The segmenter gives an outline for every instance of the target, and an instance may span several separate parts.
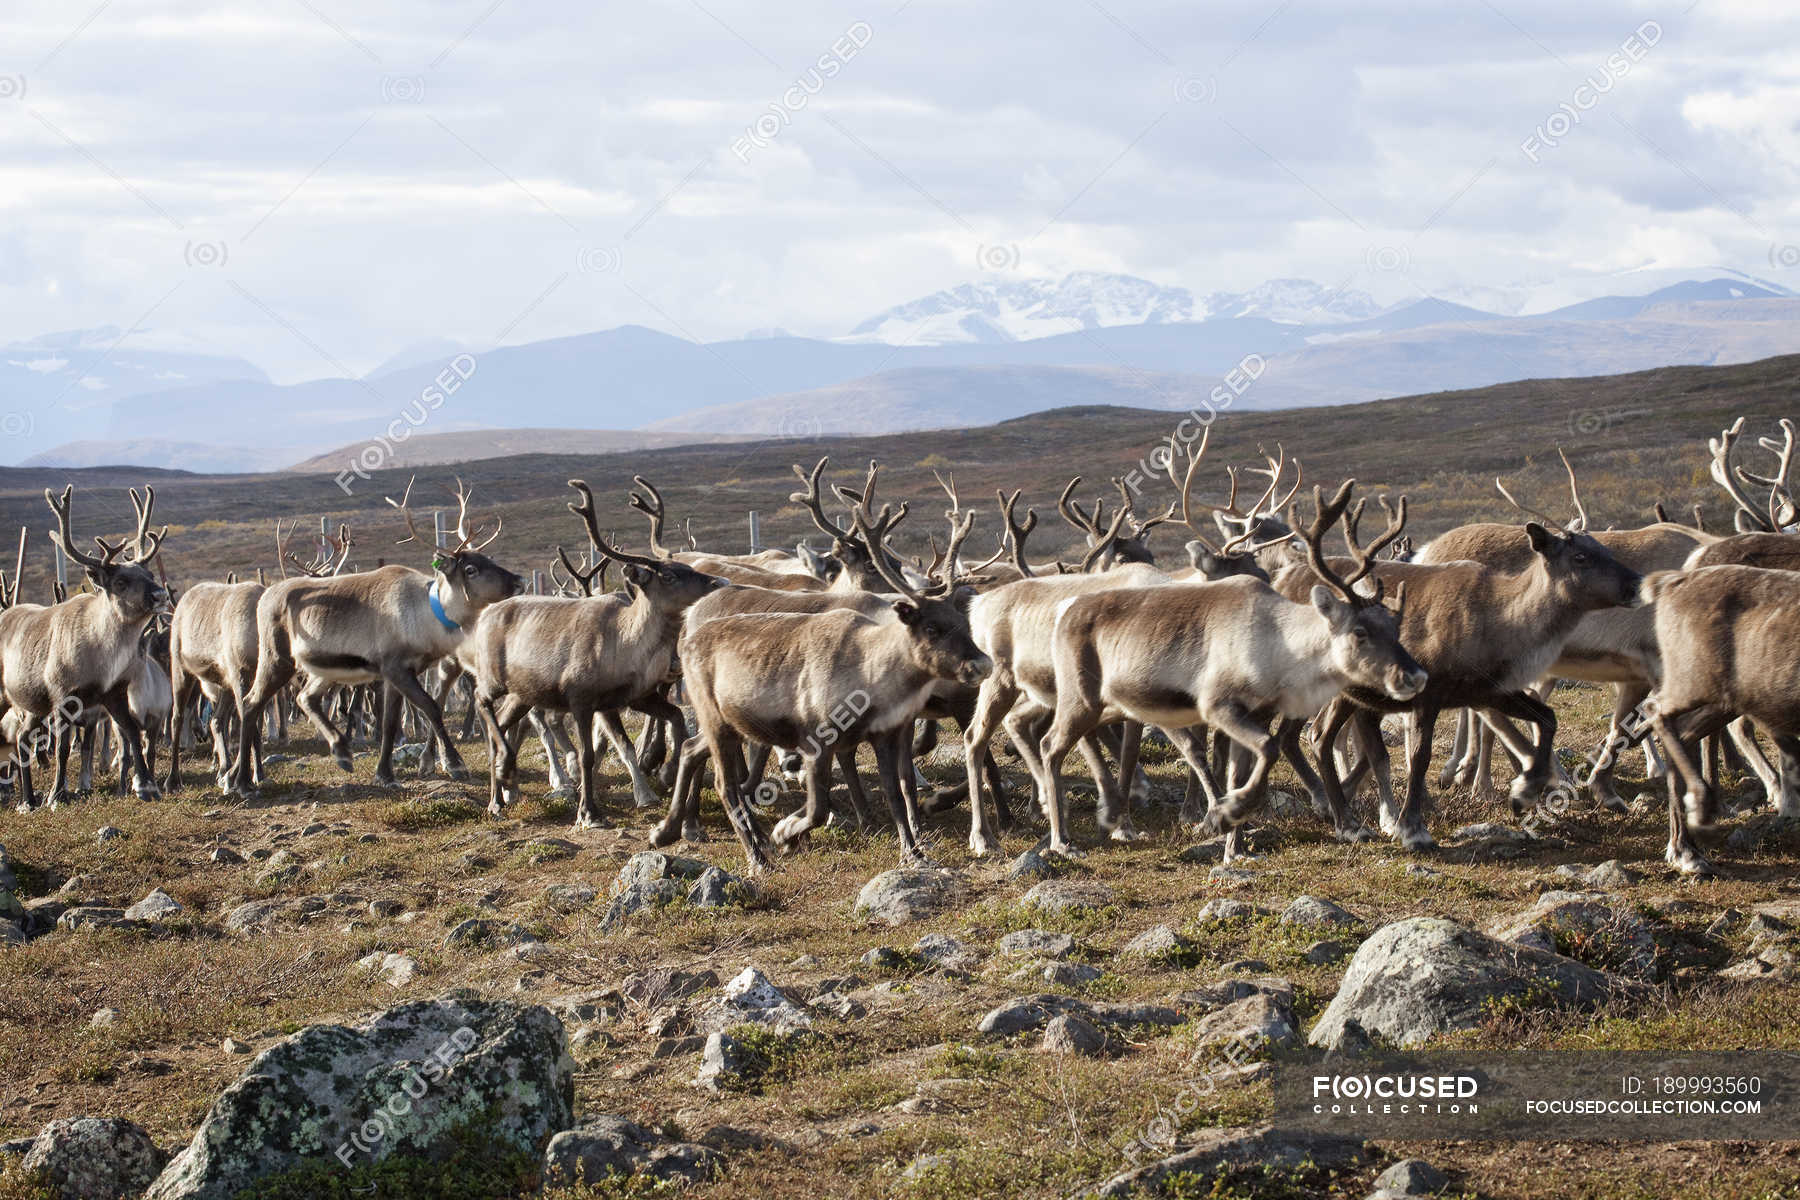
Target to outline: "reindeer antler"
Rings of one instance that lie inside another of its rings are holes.
[[[43,493],[58,521],[58,529],[49,533],[52,541],[70,560],[87,569],[99,570],[109,565],[124,547],[124,542],[114,548],[100,541],[104,554],[104,558],[98,558],[76,549],[72,531],[72,485],[66,485],[59,500],[48,488]]]
[[[1006,528],[1006,543],[1010,548],[1013,561],[1023,577],[1033,577],[1035,572],[1026,559],[1024,547],[1026,538],[1036,526],[1039,517],[1034,508],[1028,508],[1025,518],[1022,522],[1015,519],[1016,505],[1023,491],[1015,490],[1009,495],[1002,490],[997,490],[997,496]]]
[[[562,546],[557,545],[557,556],[562,566],[566,571],[572,584],[579,587],[583,595],[591,596],[594,591],[596,576],[604,584],[604,576],[610,560],[601,556],[585,571],[575,566]],[[555,568],[552,567],[553,579]]]
[[[644,492],[630,492],[628,506],[646,514],[651,526],[649,544],[654,555],[660,559],[667,559],[673,556],[662,543],[662,536],[665,520],[665,505],[659,490],[640,475],[634,475],[633,480]]]
[[[1777,455],[1777,468],[1772,476],[1764,477],[1740,467],[1735,472],[1740,480],[1769,488],[1767,515],[1773,531],[1778,532],[1794,521],[1797,514],[1796,504],[1789,488],[1788,479],[1796,444],[1796,427],[1791,419],[1781,417],[1780,424],[1784,433],[1783,441],[1779,444],[1770,438],[1759,438],[1759,445]]]
[[[1358,546],[1354,528],[1362,507],[1346,519],[1344,535],[1353,566],[1347,578],[1332,569],[1322,550],[1322,538],[1333,523],[1346,516],[1355,483],[1354,479],[1346,479],[1329,502],[1324,500],[1322,488],[1315,485],[1313,496],[1315,516],[1312,522],[1302,528],[1294,507],[1289,508],[1289,523],[1302,541],[1308,562],[1320,580],[1349,604],[1380,603],[1384,589],[1378,577],[1373,597],[1366,599],[1355,592],[1355,585],[1370,574],[1376,564],[1376,555],[1399,536],[1405,525],[1407,502],[1403,495],[1395,508],[1384,494],[1377,499],[1389,519],[1387,527],[1370,545]]]
[[[593,496],[588,484],[582,480],[569,480],[568,485],[577,491],[581,499],[579,503],[570,502],[567,507],[584,522],[591,545],[599,553],[622,564],[649,567],[661,566],[660,560],[620,550],[609,543],[599,530]]]
[[[1731,453],[1742,432],[1745,418],[1740,415],[1730,427],[1722,431],[1719,437],[1707,440],[1711,456],[1710,475],[1732,498],[1743,516],[1761,532],[1778,532],[1780,527],[1771,525],[1768,514],[1759,510],[1745,493],[1740,473],[1730,462]]]

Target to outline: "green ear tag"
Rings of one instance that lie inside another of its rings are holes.
[[[450,560],[446,559],[441,556],[438,556],[433,559],[431,564],[435,571],[443,571],[446,567],[450,565]]]

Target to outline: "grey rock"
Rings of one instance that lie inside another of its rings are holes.
[[[598,1184],[609,1174],[644,1177],[653,1182],[701,1183],[710,1180],[719,1170],[723,1161],[716,1151],[702,1144],[671,1141],[620,1116],[596,1115],[585,1118],[578,1127],[557,1133],[550,1141],[544,1153],[544,1174],[549,1182],[566,1186],[582,1182]]]
[[[209,856],[210,861],[218,865],[242,865],[245,861],[244,856],[231,848],[222,846],[218,846],[213,849]]]
[[[935,914],[950,906],[960,898],[963,888],[957,877],[941,870],[903,868],[884,872],[874,877],[862,888],[855,905],[856,914],[891,926],[903,924]]]
[[[1195,864],[1216,864],[1222,862],[1224,850],[1223,841],[1215,841],[1188,846],[1177,853],[1178,861]]]
[[[691,972],[665,967],[653,967],[648,970],[631,974],[620,985],[619,992],[623,998],[653,1008],[694,995],[705,989],[719,986],[717,973],[709,969]]]
[[[1343,1022],[1354,1017],[1367,1031],[1403,1048],[1418,1045],[1436,1033],[1473,1028],[1481,1022],[1493,1002],[1511,1000],[1589,1009],[1615,997],[1641,995],[1640,990],[1626,980],[1553,953],[1498,940],[1450,920],[1415,916],[1384,926],[1359,947],[1332,1002],[1310,1032],[1312,1044],[1329,1045]]]
[[[689,904],[701,908],[720,908],[740,905],[754,893],[751,885],[738,877],[715,866],[708,866],[687,892],[686,899]]]
[[[404,910],[404,904],[398,900],[388,899],[377,899],[369,902],[368,907],[369,912],[375,917],[389,919],[399,916]]]
[[[1376,1044],[1368,1032],[1357,1020],[1352,1018],[1345,1020],[1325,1044],[1327,1060],[1338,1058],[1363,1058],[1375,1052]]]
[[[919,959],[939,968],[966,969],[974,965],[978,957],[974,949],[958,939],[942,933],[929,933],[922,936],[912,947],[912,953]]]
[[[1735,907],[1724,910],[1710,923],[1705,931],[1708,936],[1718,938],[1727,936],[1744,923],[1746,919],[1744,914]]]
[[[1026,850],[1009,864],[1006,874],[1007,879],[1017,882],[1047,879],[1057,876],[1061,871],[1052,861],[1052,856],[1047,856],[1034,848]]]
[[[707,1037],[702,1053],[702,1064],[694,1081],[695,1085],[710,1091],[722,1091],[744,1086],[750,1082],[757,1067],[756,1058],[740,1040],[724,1032],[714,1032]]]
[[[4,845],[0,845],[0,890],[13,891],[18,887],[18,880],[11,856]]]
[[[1150,959],[1163,959],[1178,955],[1192,949],[1194,943],[1180,935],[1170,925],[1160,924],[1151,927],[1135,937],[1122,948],[1122,953],[1135,957]]]
[[[1045,965],[1042,971],[1042,976],[1045,982],[1055,987],[1076,987],[1083,986],[1101,978],[1104,973],[1101,969],[1087,964],[1058,962]]]
[[[1215,922],[1223,923],[1266,918],[1274,915],[1270,909],[1230,898],[1216,898],[1203,905],[1196,916],[1200,923]]]
[[[1022,905],[1053,913],[1077,912],[1097,910],[1115,903],[1116,897],[1111,888],[1099,883],[1064,879],[1052,879],[1038,883],[1026,892],[1020,901]]]
[[[916,1156],[900,1174],[901,1181],[909,1183],[916,1182],[934,1171],[947,1168],[955,1164],[955,1156],[945,1153],[923,1153]]]
[[[635,853],[621,869],[613,890],[615,895],[637,884],[666,879],[697,880],[708,868],[708,864],[701,860],[673,855],[654,850]]]
[[[1041,1049],[1053,1053],[1070,1053],[1088,1056],[1104,1054],[1108,1048],[1108,1039],[1105,1033],[1080,1015],[1069,1013],[1055,1016],[1045,1026]]]
[[[113,1027],[122,1019],[123,1014],[120,1009],[113,1007],[103,1007],[95,1011],[90,1017],[88,1024],[89,1029],[100,1029]]]
[[[1498,924],[1490,931],[1501,939],[1556,954],[1559,940],[1574,939],[1609,960],[1598,965],[1644,980],[1659,978],[1672,963],[1672,957],[1662,953],[1669,940],[1669,929],[1603,893],[1552,891],[1542,894],[1530,910]]]
[[[1587,872],[1583,882],[1590,889],[1606,891],[1622,890],[1639,882],[1641,876],[1615,859],[1600,863]]]
[[[903,952],[891,947],[879,946],[870,949],[862,955],[860,961],[864,966],[883,971],[897,971],[909,969],[913,961]]]
[[[615,895],[602,915],[599,926],[604,931],[617,927],[628,915],[649,909],[655,909],[685,898],[688,888],[680,879],[665,878],[633,882]]]
[[[329,832],[330,826],[322,822],[312,822],[302,827],[301,836],[306,837],[317,836]]]
[[[252,1047],[232,1037],[228,1036],[221,1041],[221,1051],[227,1054],[234,1055],[247,1054],[251,1052]]]
[[[1306,895],[1295,898],[1281,914],[1279,920],[1283,924],[1317,928],[1342,928],[1361,924],[1360,918],[1334,902]]]
[[[41,1173],[52,1194],[64,1200],[108,1200],[137,1195],[155,1179],[167,1159],[141,1127],[123,1118],[82,1117],[53,1120],[38,1133],[20,1166],[26,1174]]]
[[[1181,992],[1174,997],[1174,1004],[1192,1013],[1205,1013],[1215,1011],[1252,996],[1264,995],[1280,1001],[1291,1009],[1295,1000],[1295,989],[1291,981],[1284,977],[1265,974],[1256,976],[1226,978],[1199,988]]]
[[[24,945],[28,939],[27,934],[23,926],[13,922],[0,922],[0,947],[11,947]]]
[[[1122,1028],[1143,1025],[1170,1026],[1180,1024],[1183,1018],[1175,1009],[1165,1006],[1137,1003],[1106,1003],[1086,1001],[1072,996],[1046,993],[1014,998],[984,1015],[977,1026],[979,1033],[1005,1035],[1041,1028],[1056,1016],[1070,1013],[1082,1016],[1092,1023]]]
[[[431,1158],[448,1152],[453,1137],[475,1135],[497,1149],[537,1153],[555,1132],[572,1127],[574,1062],[567,1050],[562,1025],[547,1009],[482,999],[465,992],[391,1008],[358,1026],[311,1026],[255,1056],[242,1077],[219,1096],[191,1142],[169,1165],[148,1192],[148,1200],[223,1200],[268,1177],[343,1152],[354,1164],[368,1145],[367,1161],[379,1162],[397,1153]],[[381,1130],[379,1138],[364,1137],[364,1128]]]
[[[555,911],[566,914],[578,911],[587,907],[597,899],[598,893],[593,887],[579,883],[558,883],[549,886],[544,893],[545,903]]]
[[[1393,1197],[1431,1196],[1440,1194],[1450,1181],[1443,1172],[1422,1159],[1406,1159],[1394,1164],[1378,1175],[1375,1181],[1377,1192]]]
[[[224,926],[229,932],[246,933],[273,925],[281,906],[273,901],[253,901],[237,906],[225,916]]]
[[[1350,953],[1350,948],[1340,941],[1332,940],[1322,940],[1312,943],[1302,954],[1303,960],[1310,964],[1320,966],[1328,966],[1340,961]]]
[[[1064,959],[1075,950],[1076,938],[1065,933],[1056,933],[1035,929],[1011,931],[998,941],[998,949],[1003,955],[1014,956],[1029,955],[1035,957],[1051,959]]]
[[[1292,1168],[1307,1164],[1327,1168],[1353,1167],[1366,1161],[1367,1154],[1360,1140],[1334,1135],[1278,1130],[1270,1126],[1202,1129],[1186,1136],[1189,1142],[1165,1158],[1119,1173],[1103,1183],[1095,1192],[1084,1193],[1113,1199],[1155,1193],[1163,1180],[1185,1174],[1208,1180],[1231,1168]],[[1150,1148],[1162,1150],[1162,1146],[1150,1141]]]
[[[126,918],[123,909],[101,906],[75,906],[65,910],[57,919],[58,928],[71,931],[89,931],[114,928],[128,928],[135,924]]]
[[[1192,1027],[1196,1050],[1235,1046],[1248,1050],[1286,1049],[1297,1045],[1300,1038],[1294,1013],[1289,1000],[1259,992],[1232,1003],[1195,1021]]]
[[[696,1027],[701,1033],[722,1032],[738,1025],[753,1024],[782,1032],[791,1032],[810,1028],[813,1022],[811,1014],[781,991],[756,967],[747,967],[720,989],[720,994],[696,1016]]]
[[[1249,868],[1228,864],[1222,864],[1213,867],[1208,873],[1209,880],[1230,887],[1243,887],[1255,882],[1257,877],[1256,872]]]
[[[1431,878],[1439,876],[1441,872],[1436,869],[1421,863],[1407,863],[1404,868],[1406,875],[1421,878]]]
[[[0,921],[11,921],[22,925],[26,917],[26,909],[13,892],[9,890],[0,889]]]
[[[184,912],[184,906],[159,888],[151,891],[141,900],[125,910],[124,915],[127,919],[146,921],[164,921]]]
[[[96,831],[96,843],[104,845],[116,839],[126,836],[124,831],[111,825],[104,825]]]
[[[446,948],[459,946],[478,947],[511,947],[540,940],[520,925],[491,918],[467,918],[453,927],[442,941]]]
[[[34,899],[24,905],[25,914],[22,924],[25,935],[35,938],[55,928],[57,920],[69,906],[66,902],[59,898],[53,896]]]
[[[421,973],[420,964],[410,956],[398,953],[386,953],[379,967],[379,973],[384,981],[395,988],[401,988],[413,982]]]

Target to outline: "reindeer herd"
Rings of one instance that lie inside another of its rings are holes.
[[[1110,521],[1103,500],[1084,509],[1071,479],[1056,507],[1086,543],[1079,562],[1031,560],[1026,544],[1039,519],[1015,491],[998,493],[999,549],[981,563],[963,558],[978,516],[946,479],[948,538],[929,563],[903,558],[890,540],[910,505],[877,504],[878,466],[871,462],[860,487],[828,485],[822,457],[792,495],[828,541],[742,556],[666,546],[663,496],[640,476],[627,504],[649,519],[648,554],[615,545],[586,482],[569,481],[588,552],[558,551],[554,595],[527,594],[527,580],[483,553],[502,532],[473,533],[461,484],[453,540],[430,548],[430,566],[347,571],[350,530],[303,563],[276,537],[281,579],[193,583],[176,601],[156,562],[168,528],[153,530],[154,491],[132,492],[137,531],[89,555],[73,536],[73,489],[44,493],[58,525],[49,537],[86,576],[82,591],[47,605],[17,602],[18,574],[0,584],[0,732],[11,751],[4,777],[22,811],[39,806],[31,772],[54,761],[49,807],[71,796],[70,749],[81,739],[86,788],[96,747],[116,736],[120,786],[154,800],[157,741],[170,747],[164,789],[180,789],[182,745],[206,728],[219,789],[248,797],[266,781],[263,743],[303,712],[346,772],[359,723],[377,733],[376,783],[394,784],[396,743],[409,710],[439,770],[466,778],[445,706],[465,697],[464,739],[479,718],[488,745],[490,813],[519,798],[518,752],[528,729],[544,743],[551,785],[574,795],[576,826],[602,824],[597,768],[608,747],[623,762],[639,809],[669,801],[651,844],[702,839],[700,789],[707,771],[752,871],[829,821],[876,827],[857,753],[867,745],[903,861],[926,862],[924,818],[967,800],[971,854],[995,852],[998,828],[1024,823],[993,754],[1000,727],[1028,772],[1050,850],[1077,854],[1061,767],[1078,748],[1096,785],[1098,827],[1113,841],[1140,839],[1132,814],[1151,800],[1138,760],[1146,727],[1167,738],[1187,767],[1179,820],[1237,852],[1240,828],[1261,810],[1274,765],[1285,760],[1339,840],[1373,840],[1355,798],[1372,785],[1380,830],[1409,850],[1427,849],[1433,732],[1448,709],[1458,727],[1438,785],[1489,786],[1495,745],[1513,761],[1512,814],[1522,818],[1568,777],[1556,754],[1552,691],[1561,679],[1613,685],[1613,728],[1581,783],[1600,807],[1623,809],[1612,778],[1620,749],[1641,741],[1650,774],[1668,776],[1669,864],[1689,875],[1711,871],[1696,838],[1716,823],[1719,760],[1741,758],[1781,817],[1800,818],[1800,540],[1789,479],[1797,428],[1757,441],[1776,461],[1765,475],[1736,462],[1743,419],[1709,442],[1712,475],[1734,503],[1734,535],[1658,517],[1643,528],[1591,530],[1571,468],[1572,519],[1560,523],[1500,492],[1531,521],[1459,526],[1412,551],[1406,498],[1377,497],[1384,527],[1365,540],[1354,480],[1314,490],[1303,520],[1300,465],[1276,454],[1245,473],[1231,466],[1223,504],[1196,498],[1211,430],[1158,451],[1177,498],[1163,511],[1139,514],[1137,491],[1121,481]],[[915,766],[948,718],[962,729],[966,782],[932,790]],[[1159,566],[1148,536],[1162,524],[1185,530],[1188,566]],[[804,779],[805,803],[763,828],[779,773]],[[1396,795],[1383,721],[1399,715],[1406,745],[1405,795]],[[1240,500],[1242,474],[1267,477],[1255,501]],[[418,544],[409,490],[393,505]]]

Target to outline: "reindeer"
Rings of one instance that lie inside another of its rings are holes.
[[[815,614],[756,613],[726,616],[691,626],[682,632],[680,655],[699,731],[694,744],[710,754],[720,794],[753,871],[768,867],[767,840],[748,807],[742,753],[746,740],[808,753],[808,800],[806,808],[778,825],[776,839],[792,842],[823,817],[828,805],[829,748],[838,741],[872,741],[905,862],[925,861],[917,845],[917,820],[901,790],[901,769],[913,722],[939,679],[978,684],[993,665],[970,637],[968,618],[952,572],[928,593],[915,587],[878,551],[869,561],[900,599],[891,602],[896,619],[878,622],[848,609]],[[864,546],[880,551],[880,531],[896,522],[886,505],[878,518],[859,505],[851,517]],[[684,767],[697,765],[697,749],[683,748]]]
[[[1662,650],[1662,677],[1656,689],[1650,725],[1672,765],[1669,782],[1669,840],[1664,857],[1678,872],[1691,875],[1711,872],[1692,835],[1715,824],[1717,796],[1694,759],[1697,740],[1746,716],[1772,736],[1783,763],[1779,810],[1785,815],[1800,815],[1800,796],[1793,785],[1800,777],[1800,639],[1795,614],[1800,611],[1800,574],[1738,565],[1720,565],[1651,574],[1643,583],[1644,600],[1654,604],[1656,631]]]
[[[434,547],[431,574],[397,564],[337,577],[284,579],[265,589],[257,604],[258,649],[255,678],[240,707],[238,756],[234,765],[233,791],[247,792],[252,732],[270,700],[301,669],[308,675],[297,702],[326,738],[336,763],[347,772],[352,766],[348,738],[332,725],[320,703],[326,689],[335,684],[383,683],[380,751],[375,774],[377,784],[393,786],[392,753],[404,699],[424,715],[437,739],[439,766],[456,779],[467,778],[466,769],[444,726],[441,707],[420,682],[418,673],[456,650],[487,606],[525,591],[525,581],[480,552],[500,534],[501,522],[479,542],[467,529],[468,492],[459,483],[456,543],[450,548]],[[387,501],[400,512],[409,534],[398,543],[423,542],[407,506],[411,483],[400,501]]]
[[[1626,810],[1612,783],[1616,760],[1610,750],[1622,721],[1639,706],[1655,684],[1659,669],[1653,614],[1646,608],[1609,608],[1584,615],[1547,671],[1547,679],[1570,679],[1614,685],[1615,703],[1609,734],[1588,785],[1593,800],[1614,811]],[[1455,528],[1422,547],[1414,561],[1428,565],[1471,560],[1508,574],[1526,570],[1536,556],[1525,529],[1515,525],[1479,523]],[[1640,575],[1679,567],[1697,550],[1716,538],[1690,526],[1660,522],[1636,529],[1602,531],[1591,534],[1618,561]],[[1439,782],[1446,785],[1466,771],[1477,792],[1487,788],[1490,727],[1469,724],[1466,710],[1459,720],[1456,743]],[[1575,515],[1566,528],[1584,533],[1590,524],[1572,465],[1559,449],[1568,478]],[[1501,494],[1518,510],[1554,526],[1555,520],[1520,503],[1499,479],[1495,482]]]
[[[1315,797],[1326,793],[1300,752],[1299,736],[1304,723],[1347,687],[1361,687],[1404,705],[1426,687],[1426,673],[1403,649],[1397,636],[1404,588],[1392,610],[1384,605],[1379,587],[1371,598],[1357,595],[1353,585],[1372,568],[1374,555],[1397,536],[1405,521],[1405,500],[1381,540],[1357,553],[1348,579],[1337,574],[1323,559],[1319,539],[1345,512],[1355,482],[1347,479],[1329,503],[1315,487],[1315,520],[1299,533],[1318,579],[1303,603],[1295,603],[1258,578],[1245,576],[1184,586],[1118,588],[1069,597],[1059,603],[1052,640],[1055,677],[1055,714],[1038,747],[1039,787],[1061,808],[1060,762],[1077,739],[1109,720],[1131,719],[1172,731],[1206,725],[1221,731],[1254,759],[1250,771],[1208,811],[1201,828],[1210,836],[1239,827],[1261,805],[1268,772],[1284,752]],[[1203,779],[1210,773],[1194,739],[1176,739],[1189,766]],[[1339,835],[1354,840],[1361,832],[1341,804],[1332,805]]]
[[[168,531],[149,528],[156,494],[147,486],[141,500],[135,487],[129,492],[138,520],[134,537],[113,545],[96,536],[99,558],[80,551],[72,532],[72,485],[68,485],[59,499],[46,488],[45,497],[59,524],[49,536],[69,559],[82,567],[94,590],[47,607],[14,605],[0,615],[0,711],[19,709],[25,722],[49,721],[56,737],[56,772],[47,801],[52,809],[67,797],[67,762],[74,722],[88,709],[102,706],[118,729],[138,798],[153,799],[160,795],[143,757],[139,725],[131,710],[128,691],[142,633],[154,615],[168,610],[168,590],[149,569]],[[19,756],[22,804],[28,809],[36,805],[26,756]],[[132,557],[120,561],[127,548]]]
[[[1472,561],[1435,564],[1377,562],[1367,573],[1379,587],[1406,584],[1409,599],[1401,618],[1401,641],[1431,677],[1424,691],[1403,704],[1373,689],[1353,687],[1329,706],[1316,727],[1323,781],[1334,811],[1342,801],[1333,748],[1338,734],[1353,718],[1362,726],[1358,739],[1381,771],[1387,766],[1376,713],[1411,711],[1418,722],[1410,756],[1407,798],[1398,817],[1384,807],[1381,825],[1411,851],[1434,845],[1423,821],[1432,738],[1438,714],[1446,707],[1478,708],[1529,722],[1537,729],[1534,744],[1513,749],[1527,765],[1510,790],[1515,815],[1540,796],[1552,772],[1555,711],[1526,690],[1549,670],[1584,615],[1596,610],[1637,605],[1640,576],[1589,535],[1530,522],[1524,527],[1534,558],[1525,569],[1509,573]],[[1311,562],[1278,573],[1274,586],[1292,600],[1308,595],[1320,576]],[[1346,538],[1354,536],[1354,520],[1345,524]]]
[[[674,671],[673,651],[686,608],[729,583],[666,557],[637,555],[613,547],[600,532],[591,490],[583,480],[570,480],[581,501],[568,506],[583,522],[594,552],[620,565],[630,593],[577,598],[519,596],[494,603],[456,654],[460,663],[475,676],[477,701],[493,751],[490,768],[490,812],[498,816],[512,790],[516,766],[515,729],[529,709],[568,712],[574,721],[578,759],[576,828],[592,827],[601,823],[593,791],[596,762],[593,725],[598,717],[630,771],[635,792],[653,797],[618,721],[620,709],[649,701],[653,718],[680,720],[679,711],[655,693]]]
[[[239,582],[201,582],[187,589],[175,606],[170,629],[170,681],[175,719],[171,736],[169,768],[163,788],[173,792],[181,787],[179,727],[199,693],[204,695],[212,711],[211,727],[217,782],[221,791],[229,791],[235,771],[232,747],[232,723],[242,715],[244,700],[255,680],[258,640],[256,609],[266,585],[254,580]],[[322,548],[312,561],[303,563],[289,552],[278,519],[276,523],[277,562],[285,579],[289,562],[308,578],[330,578],[342,573],[352,542],[349,526],[341,523],[331,551]],[[254,787],[264,782],[260,723],[252,730],[249,780]]]

